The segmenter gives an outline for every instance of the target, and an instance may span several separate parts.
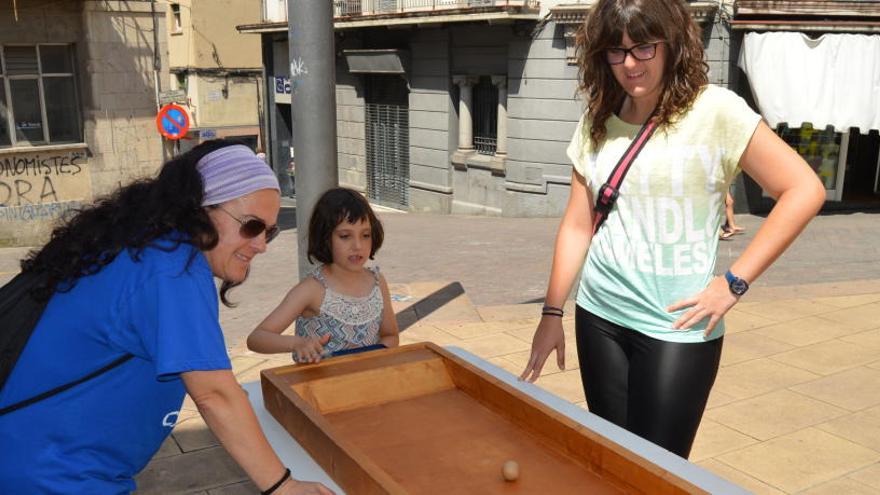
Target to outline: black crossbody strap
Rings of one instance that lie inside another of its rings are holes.
[[[126,354],[103,367],[79,379],[57,387],[30,398],[0,409],[0,416],[7,414],[58,394],[67,390],[75,386],[99,376],[119,366],[134,357],[132,354]]]
[[[600,187],[594,208],[593,234],[595,234],[607,218],[619,195],[619,189],[632,164],[644,147],[656,128],[656,122],[652,115],[642,127],[618,162],[605,183]]]

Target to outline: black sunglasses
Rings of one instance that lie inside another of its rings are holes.
[[[631,54],[637,61],[647,61],[653,59],[656,55],[656,48],[658,44],[663,43],[663,41],[656,41],[654,42],[638,44],[627,49],[622,47],[609,48],[605,49],[607,62],[611,65],[616,65],[621,64],[625,61],[627,54]]]
[[[242,220],[218,205],[217,208],[224,212],[240,224],[239,234],[244,238],[251,239],[256,237],[265,231],[265,239],[267,244],[271,242],[280,232],[278,225],[268,226],[264,221],[257,218],[250,218],[246,220]]]

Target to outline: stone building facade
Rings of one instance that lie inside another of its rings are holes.
[[[154,174],[167,154],[155,125],[159,84],[168,80],[164,12],[150,1],[107,1],[85,0],[65,2],[37,0],[17,3],[17,8],[0,10],[0,182],[0,246],[35,245],[45,240],[55,222],[65,213],[132,180]]]

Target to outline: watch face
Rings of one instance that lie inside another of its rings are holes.
[[[748,284],[744,280],[737,278],[730,283],[730,288],[733,293],[737,295],[743,295],[749,288]]]

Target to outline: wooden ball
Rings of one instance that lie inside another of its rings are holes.
[[[507,481],[514,481],[518,479],[519,475],[519,466],[517,462],[513,460],[509,460],[503,463],[502,470],[502,474],[503,478]]]

